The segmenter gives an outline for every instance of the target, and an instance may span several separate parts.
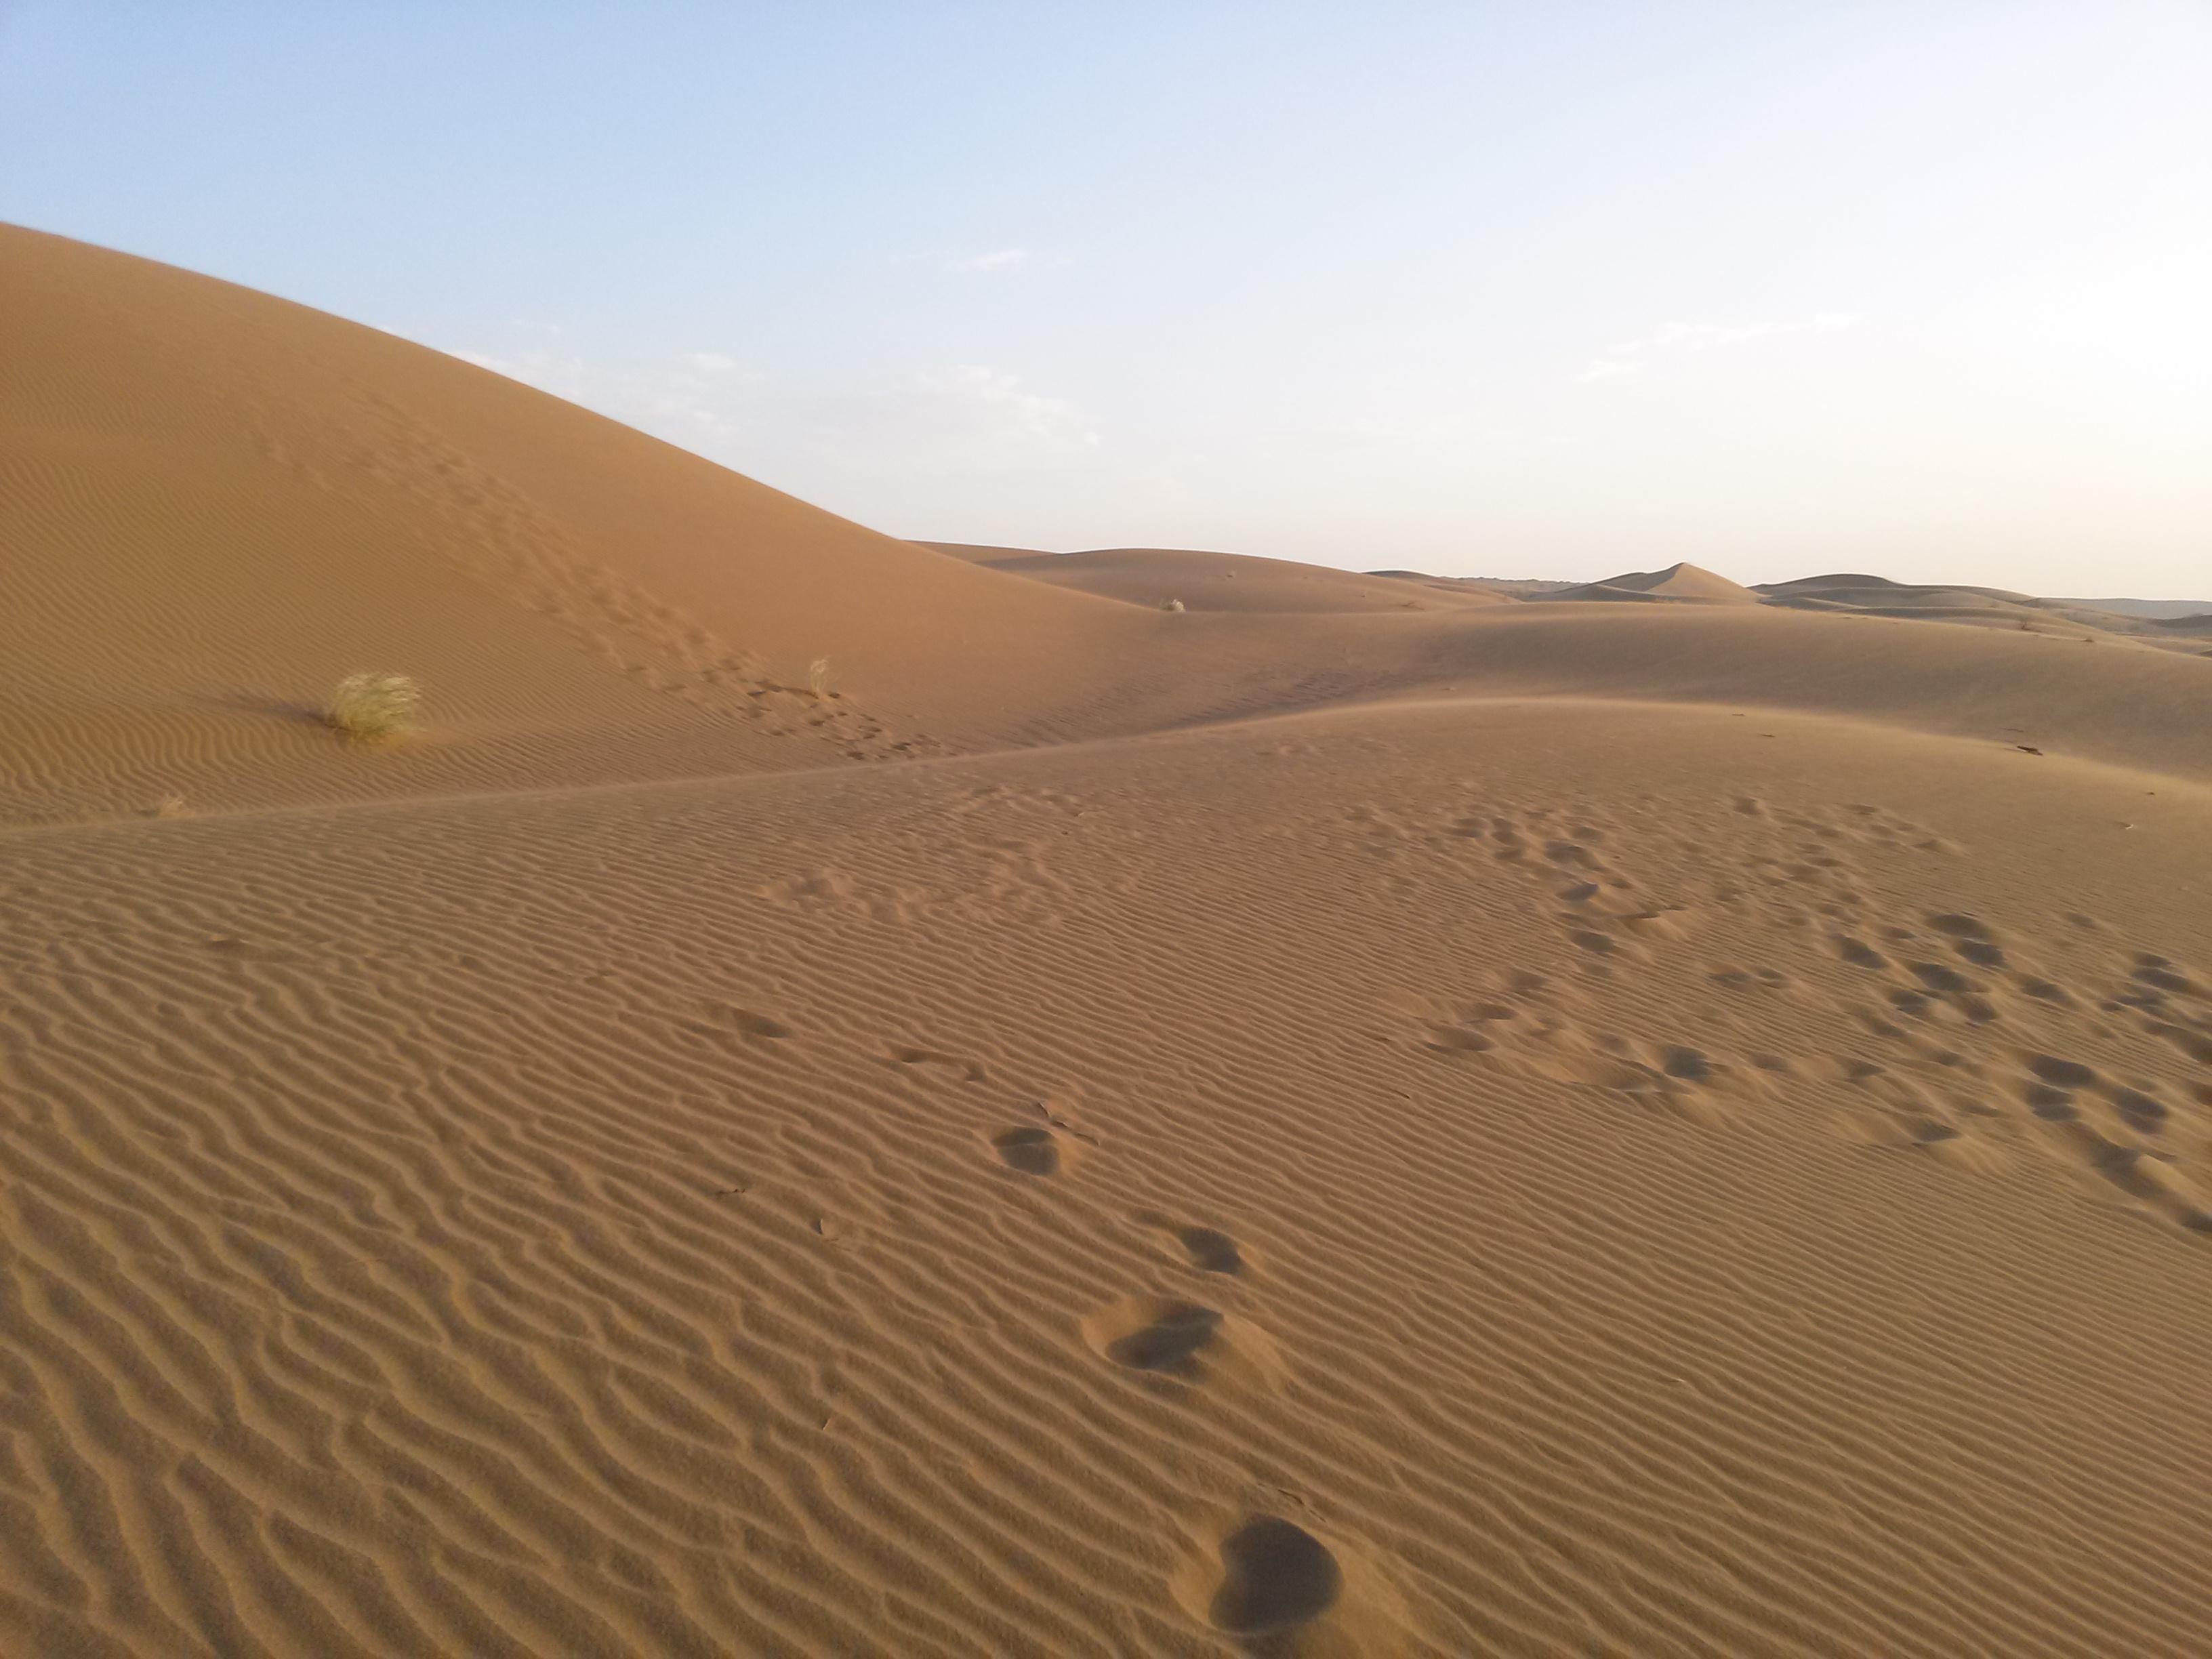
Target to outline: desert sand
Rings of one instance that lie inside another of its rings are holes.
[[[27,231],[0,231],[0,1652],[34,1656],[2192,1655],[2212,1650],[2212,664],[2203,629],[2024,597],[1837,576],[1748,590],[1688,566],[1530,599],[1211,554],[938,550],[860,527],[534,391],[383,333],[203,277]],[[426,723],[392,743],[347,743],[319,717],[330,686],[361,668],[416,677]]]

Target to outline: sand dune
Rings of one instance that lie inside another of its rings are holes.
[[[1589,600],[1625,602],[1716,604],[1757,604],[1759,596],[1749,589],[1685,562],[1658,571],[1627,573],[1547,596],[1560,600]]]
[[[2056,604],[2148,620],[2199,619],[2212,616],[2212,600],[2148,600],[2131,599],[2054,599]]]
[[[2011,629],[2024,632],[2057,632],[2087,639],[2112,638],[2167,648],[2191,649],[2186,606],[2178,607],[2179,616],[2160,605],[2121,600],[2122,610],[2102,608],[2089,601],[2046,599],[1990,587],[1907,584],[1875,576],[1838,574],[1762,586],[1754,591],[1770,604],[1799,608]]]
[[[2212,663],[2122,635],[1936,626],[1858,602],[1349,604],[1413,584],[1213,555],[1077,555],[1133,584],[1172,564],[1184,614],[875,534],[492,374],[260,295],[23,231],[0,235],[0,605],[15,632],[0,665],[0,1653],[34,1655],[2185,1655],[2208,1650],[2212,1337],[2192,1316],[2212,1266]],[[419,674],[430,723],[391,746],[348,745],[313,718],[331,681],[359,666]]]

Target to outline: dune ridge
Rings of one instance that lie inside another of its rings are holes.
[[[0,232],[0,343],[27,372],[0,390],[0,608],[24,626],[0,669],[0,1651],[127,1656],[1232,1655],[2196,1653],[2209,1645],[2212,1338],[2190,1316],[2212,1262],[2212,758],[2202,658],[2138,644],[1749,602],[1349,605],[1402,581],[1153,550],[1118,567],[1150,581],[1213,574],[1180,615],[874,533],[491,374],[258,295],[27,232]],[[354,668],[414,672],[429,693],[419,737],[350,746],[316,721],[313,700]]]

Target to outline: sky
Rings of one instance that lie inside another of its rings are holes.
[[[2069,594],[2212,598],[2212,0],[1699,0],[1006,3],[613,4],[0,0],[0,218],[159,258],[320,307],[510,374],[891,534],[1059,550],[1125,544],[1215,548],[1356,568],[1583,579],[1689,560],[1747,582],[1841,569]]]

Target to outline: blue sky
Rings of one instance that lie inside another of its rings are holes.
[[[893,533],[1048,547],[1167,544],[1449,573],[1589,576],[1689,558],[1748,581],[1839,568],[2064,592],[2206,595],[2212,579],[2212,13],[2204,0],[1917,0],[1912,3],[1084,4],[49,4],[0,3],[0,216],[278,292],[496,367]]]

